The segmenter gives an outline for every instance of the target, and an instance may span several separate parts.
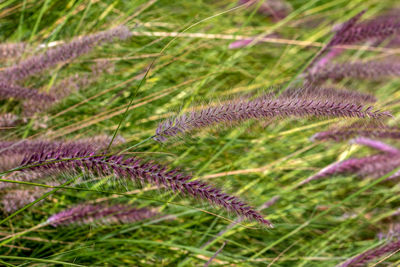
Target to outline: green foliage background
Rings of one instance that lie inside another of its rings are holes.
[[[207,205],[147,188],[139,190],[114,183],[107,178],[76,185],[79,190],[65,188],[51,194],[41,204],[30,207],[0,224],[0,259],[11,266],[57,266],[61,265],[108,266],[201,266],[226,242],[225,247],[213,262],[213,266],[333,266],[367,249],[381,244],[376,234],[387,229],[386,218],[400,206],[399,184],[380,184],[350,176],[339,176],[314,182],[296,189],[296,184],[332,162],[352,156],[362,156],[372,152],[368,149],[345,143],[311,143],[309,137],[339,120],[291,120],[273,122],[249,123],[231,128],[217,128],[197,132],[190,136],[160,144],[150,140],[129,151],[142,157],[179,167],[236,195],[257,207],[276,195],[282,196],[277,203],[263,212],[275,225],[275,229],[266,229],[250,222],[236,226],[207,246],[201,246],[228,226],[234,215],[224,213]],[[364,19],[395,7],[396,1],[379,0],[289,1],[294,11],[286,18],[277,22],[244,8],[237,8],[236,1],[182,1],[158,0],[142,1],[74,0],[68,1],[48,0],[0,1],[0,39],[4,42],[24,41],[35,46],[107,29],[123,23],[135,32],[175,32],[254,36],[276,32],[286,43],[263,43],[236,50],[227,49],[231,41],[203,35],[198,38],[158,36],[134,36],[128,40],[99,47],[87,55],[29,80],[25,85],[46,90],[54,83],[72,74],[90,73],[90,66],[99,60],[106,59],[115,63],[115,71],[102,77],[94,84],[67,98],[44,116],[2,134],[2,139],[25,138],[73,139],[101,134],[112,135],[122,120],[119,132],[129,142],[121,148],[128,148],[153,135],[159,121],[191,107],[255,92],[265,92],[272,86],[301,83],[298,75],[331,35],[332,25],[345,21],[364,9],[368,10]],[[156,207],[172,217],[125,225],[106,225],[57,228],[39,226],[48,216],[77,203],[99,199],[141,206]],[[379,100],[378,106],[400,98],[398,78],[380,82],[344,80],[340,85],[375,94]],[[342,59],[397,59],[399,51],[364,51],[360,49],[348,49]],[[394,126],[398,120],[399,102],[394,101],[389,107],[395,117],[390,121]],[[17,104],[5,100],[2,111],[20,111]],[[386,260],[393,266],[400,264],[399,254]],[[150,65],[150,72],[141,84],[141,78]],[[131,99],[132,104],[125,118],[124,113]],[[307,46],[290,40],[311,42]],[[46,128],[35,127],[40,122],[45,122]],[[5,61],[3,67],[13,63]]]

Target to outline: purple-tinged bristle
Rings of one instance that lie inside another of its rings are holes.
[[[312,181],[317,180],[330,176],[341,174],[355,174],[361,177],[367,177],[378,178],[391,172],[400,167],[400,154],[378,154],[359,158],[352,158],[334,163],[324,168],[316,174],[304,180],[297,185],[300,186],[304,185]],[[389,180],[397,178],[392,176],[384,180]]]
[[[12,58],[20,56],[25,50],[26,46],[26,44],[21,42],[22,43],[8,43],[0,44],[0,59]]]
[[[342,23],[340,27],[336,27],[335,32],[336,30],[336,33],[328,44],[328,48],[332,46],[340,43],[342,37],[341,36],[345,34],[354,27],[364,14],[365,14],[366,10],[363,10],[347,21],[343,23]]]
[[[95,46],[106,42],[110,42],[115,38],[123,40],[131,36],[131,34],[128,28],[124,26],[120,26],[109,30],[78,38],[68,43],[48,49],[44,54],[33,56],[1,71],[0,74],[0,79],[4,79],[8,81],[16,81],[21,80],[38,73],[42,72],[42,71],[58,64],[59,63],[74,59],[91,51]]]
[[[55,149],[57,150],[28,155],[23,161],[21,165],[24,167],[21,171],[34,170],[39,172],[56,171],[54,170],[69,172],[82,172],[100,175],[116,175],[119,179],[127,178],[140,183],[150,183],[162,188],[168,189],[174,192],[204,200],[249,219],[254,220],[271,227],[271,223],[263,218],[257,211],[237,198],[233,196],[228,195],[206,183],[196,180],[191,181],[192,177],[189,175],[185,175],[175,170],[170,170],[165,166],[150,162],[144,162],[138,158],[134,157],[126,159],[121,155],[108,157],[106,156],[96,156],[91,151],[83,150]]]
[[[48,101],[26,100],[23,103],[23,109],[22,114],[26,117],[32,117],[36,113],[42,112],[47,110],[55,105],[71,94],[82,89],[95,82],[99,79],[104,72],[108,72],[112,64],[106,61],[102,61],[101,64],[98,62],[92,66],[92,70],[91,74],[80,74],[82,75],[75,74],[67,77],[63,79],[50,88],[49,90],[54,98],[52,101]]]
[[[334,36],[331,39],[328,44],[323,47],[314,58],[305,71],[311,74],[315,73],[319,68],[314,66],[316,63],[320,61],[320,59],[325,52],[329,50],[335,45],[340,44],[341,36],[344,34],[353,27],[359,21],[362,16],[366,11],[365,9],[350,19],[334,29],[336,32]]]
[[[0,114],[0,128],[7,128],[16,126],[20,121],[19,117],[17,115],[10,113],[3,113],[5,114]]]
[[[34,201],[43,195],[51,190],[51,188],[36,187],[34,188],[26,188],[22,189],[20,188],[16,188],[8,189],[2,197],[1,202],[2,206],[2,210],[7,213],[11,213],[17,210]],[[56,186],[60,183],[53,182],[48,182],[45,184],[52,186]]]
[[[105,135],[101,135],[89,138],[84,138],[73,141],[61,141],[39,140],[6,141],[0,142],[0,171],[7,171],[20,166],[22,161],[29,157],[36,157],[40,154],[46,155],[49,151],[60,150],[68,151],[64,156],[72,157],[76,155],[85,156],[101,154],[103,149],[107,148],[112,138]],[[31,181],[46,177],[60,174],[60,171],[55,168],[38,171],[36,170],[28,170],[21,172],[13,172],[4,177],[6,179],[16,181]],[[15,183],[0,182],[0,188],[11,187],[15,186]],[[122,137],[117,136],[112,145],[117,145],[122,143],[125,141]]]
[[[239,0],[237,4],[242,5],[248,3],[250,8],[250,6],[258,6],[257,12],[260,14],[273,18],[276,22],[284,18],[291,12],[292,8],[289,4],[289,3],[283,0]],[[261,1],[261,6],[257,3]]]
[[[341,264],[337,265],[339,267],[362,266],[364,266],[369,262],[384,255],[395,252],[398,252],[400,249],[400,240],[389,242],[388,243],[380,246],[376,248],[370,249],[348,260]]]
[[[380,240],[384,239],[388,240],[399,239],[400,237],[400,224],[399,222],[395,222],[390,224],[387,231],[378,233],[378,236]],[[391,215],[394,216],[396,215]]]
[[[50,224],[55,227],[75,224],[113,224],[130,223],[140,221],[154,217],[158,215],[158,212],[145,208],[138,209],[125,205],[116,205],[94,204],[82,204],[77,206],[60,212],[49,217],[47,221]]]
[[[376,97],[370,94],[358,92],[356,91],[343,88],[323,87],[318,87],[308,86],[310,87],[298,88],[289,88],[282,92],[279,97],[282,98],[294,98],[309,99],[313,100],[318,99],[327,99],[332,101],[343,102],[349,102],[350,98],[353,103],[361,104],[366,103],[373,103],[377,101]]]
[[[34,140],[8,141],[0,141],[0,156],[18,155],[31,155],[36,153],[50,151],[59,150],[70,151],[81,150],[90,151],[94,153],[98,152],[102,149],[107,148],[111,140],[111,137],[104,135],[97,136],[69,141]],[[124,139],[118,135],[113,143],[114,145],[123,143]]]
[[[343,48],[336,48],[332,46],[352,44],[362,41],[368,40],[372,40],[379,43],[383,41],[387,38],[400,32],[400,20],[397,15],[384,15],[361,23],[357,23],[365,11],[363,11],[354,17],[337,29],[335,34],[330,41],[313,61],[308,68],[308,82],[314,83],[322,81],[329,78],[336,80],[340,80],[346,77],[369,79],[375,79],[387,76],[397,76],[399,73],[395,64],[385,63],[387,64],[377,63],[359,63],[349,64],[347,63],[330,65],[328,62],[342,52]],[[329,52],[322,58],[322,54],[329,50]]]
[[[335,127],[329,130],[320,132],[315,134],[310,138],[313,140],[320,140],[322,141],[327,140],[340,141],[344,140],[358,136],[363,137],[383,138],[392,139],[400,139],[400,128],[388,126],[380,124],[366,123],[362,124],[358,122],[350,125],[346,125],[341,127]]]
[[[269,95],[265,95],[253,100],[236,100],[205,108],[201,110],[183,114],[172,119],[168,119],[160,123],[156,130],[155,140],[163,142],[168,138],[192,131],[196,129],[204,128],[218,124],[223,124],[227,125],[253,119],[277,118],[294,117],[343,117],[372,118],[376,119],[384,117],[391,116],[388,112],[373,111],[371,106],[367,107],[353,102],[338,101],[326,99],[322,99],[296,96],[274,98]]]
[[[244,218],[238,218],[227,226],[226,229],[220,231],[215,237],[211,239],[201,246],[202,249],[211,243],[217,238],[221,236],[238,224],[241,224],[239,223],[243,222]],[[269,200],[263,204],[257,209],[260,211],[261,211],[270,207],[276,203],[280,198],[280,197],[281,196],[278,195],[274,196]]]
[[[396,148],[377,140],[372,139],[363,137],[360,137],[350,140],[350,143],[358,144],[361,145],[368,146],[372,148],[383,152],[389,154],[396,155],[400,155],[400,150],[399,150]]]
[[[354,25],[345,31],[339,34],[335,34],[335,41],[333,45],[352,44],[362,41],[371,39],[376,40],[382,41],[387,38],[396,34],[400,31],[400,19],[396,16],[389,16],[383,15]]]
[[[47,177],[52,174],[49,172],[40,172],[30,171],[26,171],[24,172],[13,172],[7,175],[3,176],[2,175],[2,179],[6,179],[12,181],[28,182],[41,179]],[[3,189],[7,188],[7,189],[16,187],[18,184],[16,183],[0,181],[0,189]],[[17,165],[18,166],[21,161],[19,161]],[[0,163],[3,164],[3,162]],[[11,169],[6,169],[9,170]]]
[[[37,91],[33,89],[25,88],[5,82],[0,80],[0,98],[2,99],[6,99],[13,98],[19,100],[23,100],[44,101],[52,101],[54,100],[54,96],[48,94],[40,93]]]
[[[379,80],[390,77],[398,77],[400,74],[400,64],[393,62],[379,62],[371,61],[369,62],[362,62],[340,63],[334,63],[328,64],[324,67],[319,69],[313,73],[309,73],[306,79],[313,84],[320,83],[329,79],[336,81],[342,80],[346,78],[362,79],[371,80]]]
[[[339,48],[330,48],[330,50],[321,58],[317,61],[315,63],[309,71],[311,74],[317,72],[318,72],[318,70],[325,67],[328,63],[332,61],[332,59],[339,56],[344,50],[345,49]]]

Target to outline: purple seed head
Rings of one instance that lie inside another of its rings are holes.
[[[8,189],[2,197],[1,202],[2,206],[2,210],[7,213],[11,213],[17,210],[34,201],[43,195],[51,190],[51,188],[37,187],[32,188],[16,188]],[[48,182],[45,184],[55,186],[59,185],[59,183],[53,182]]]
[[[317,87],[310,86],[299,89],[297,88],[289,88],[280,94],[280,98],[294,98],[309,99],[313,100],[318,99],[327,99],[332,101],[343,102],[349,102],[350,98],[353,103],[361,104],[368,103],[373,103],[377,101],[374,95],[359,92],[352,90],[341,88],[337,88],[329,87],[331,88]]]
[[[388,154],[391,154],[395,156],[398,155],[400,155],[400,150],[399,150],[396,148],[377,140],[372,139],[364,137],[359,137],[349,141],[351,142],[349,143],[353,143],[361,145],[368,146],[372,148]]]
[[[121,179],[128,179],[141,184],[149,183],[168,190],[195,198],[204,200],[249,219],[254,220],[266,225],[271,225],[269,221],[265,220],[257,211],[237,198],[226,194],[220,190],[198,180],[192,180],[191,175],[186,175],[175,170],[170,170],[166,167],[152,162],[144,162],[138,158],[132,157],[125,159],[122,155],[108,156],[97,156],[91,151],[87,149],[67,149],[59,148],[52,151],[44,151],[29,155],[24,159],[21,165],[25,167],[23,171],[30,170],[34,170],[38,172],[56,171],[75,172],[81,172],[99,175],[114,175]]]
[[[268,94],[252,100],[244,99],[235,100],[183,114],[172,119],[168,119],[160,123],[157,128],[155,140],[163,142],[168,138],[192,131],[196,129],[204,128],[219,124],[223,124],[227,125],[241,122],[252,119],[264,119],[294,117],[341,117],[376,118],[374,119],[390,116],[388,112],[376,112],[372,111],[372,107],[365,107],[361,104],[350,102],[331,100],[324,98],[301,97],[302,93],[300,89],[299,94],[301,96],[296,95],[296,91],[290,93],[294,96],[284,96],[275,98]]]
[[[370,249],[350,259],[339,265],[337,266],[340,267],[359,266],[363,266],[367,263],[373,260],[382,256],[390,253],[397,252],[400,250],[400,240],[396,240],[398,241],[393,241],[383,245],[376,248]]]
[[[131,36],[131,34],[128,28],[124,26],[120,26],[109,30],[78,38],[68,43],[48,49],[44,54],[31,57],[3,70],[0,74],[0,79],[4,79],[8,81],[16,81],[21,80],[33,75],[41,72],[60,63],[68,61],[76,58],[91,51],[94,47],[103,43],[110,42],[116,38],[123,40]]]
[[[20,56],[25,50],[26,46],[26,44],[24,43],[3,43],[5,44],[0,44],[0,59],[13,58]]]
[[[47,221],[50,224],[55,227],[75,224],[122,224],[135,222],[144,220],[158,215],[158,212],[145,208],[138,209],[125,205],[86,204],[82,204],[77,206],[60,212],[49,217]]]
[[[342,80],[346,78],[373,80],[381,80],[390,77],[396,77],[400,75],[400,64],[393,62],[379,62],[371,61],[369,62],[333,63],[328,64],[323,67],[316,70],[313,73],[309,72],[306,78],[308,82],[314,84],[323,82],[329,79],[336,81]]]
[[[54,97],[51,95],[43,93],[39,93],[38,91],[32,89],[20,87],[20,86],[10,84],[1,80],[0,81],[0,98],[2,99],[6,99],[13,98],[19,100],[24,100],[41,101],[39,102],[46,101],[54,101]]]
[[[377,40],[382,41],[385,39],[398,33],[400,29],[400,20],[397,15],[385,15],[375,18],[359,23],[354,24],[345,31],[336,33],[333,39],[332,45],[353,44],[361,41],[368,40]]]
[[[378,124],[373,122],[367,123],[356,122],[351,124],[338,127],[334,127],[328,130],[317,133],[310,138],[313,140],[327,141],[326,140],[340,141],[352,138],[357,136],[366,137],[379,138],[396,139],[400,139],[400,128],[396,127],[386,126],[388,125]]]
[[[330,176],[341,174],[355,174],[361,177],[365,177],[368,176],[374,178],[378,178],[389,173],[394,170],[400,167],[400,157],[390,154],[375,154],[377,155],[368,156],[360,158],[353,158],[334,163],[326,167],[320,171],[316,174],[300,182],[298,186],[306,184],[314,180],[316,180]],[[391,176],[385,180],[390,180],[396,178]]]

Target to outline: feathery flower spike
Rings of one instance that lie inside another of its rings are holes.
[[[382,142],[368,138],[363,137],[360,137],[350,140],[350,143],[358,144],[361,145],[368,146],[372,148],[383,152],[389,154],[396,155],[400,155],[400,150],[399,150],[396,148]]]
[[[75,39],[68,43],[48,49],[44,54],[31,57],[13,66],[7,68],[0,72],[0,78],[7,79],[7,81],[14,81],[21,80],[40,72],[61,62],[74,59],[84,54],[89,52],[97,45],[107,42],[111,42],[114,38],[118,38],[122,40],[129,38],[131,34],[128,28],[124,26],[120,26],[110,30],[97,33]]]
[[[24,100],[29,99],[27,100],[42,101],[53,101],[55,98],[51,95],[37,92],[36,90],[25,88],[15,85],[10,84],[0,80],[0,98],[3,99],[7,99],[12,98],[20,100]]]
[[[370,39],[381,41],[387,38],[396,34],[400,31],[400,20],[397,15],[385,15],[375,18],[359,23],[357,23],[345,31],[340,34],[335,34],[335,40],[333,45],[344,44],[351,44]]]
[[[367,10],[364,10],[359,13],[347,21],[341,24],[335,29],[335,34],[331,39],[328,44],[321,49],[312,61],[308,66],[306,70],[307,72],[312,74],[316,72],[319,68],[315,67],[315,64],[320,61],[321,56],[327,51],[331,49],[331,47],[340,43],[342,37],[341,36],[343,35],[355,25],[366,11]]]
[[[26,47],[26,44],[24,43],[7,43],[3,44],[0,44],[0,59],[3,59],[17,57],[21,55],[24,51]]]
[[[94,152],[98,152],[102,149],[107,148],[111,140],[111,136],[103,135],[93,137],[80,139],[69,141],[60,141],[38,140],[7,141],[0,141],[0,156],[19,155],[30,155],[36,153],[49,151],[53,151],[59,149],[66,151],[83,150]],[[118,136],[113,143],[114,145],[123,143],[125,141],[122,137]]]
[[[51,190],[51,188],[37,187],[36,188],[24,189],[12,189],[7,191],[2,197],[1,203],[2,205],[2,210],[7,213],[11,213],[38,199],[38,198]],[[60,183],[53,183],[46,183],[49,185],[56,186]]]
[[[368,156],[361,158],[352,158],[338,162],[332,164],[326,167],[316,174],[304,180],[297,185],[301,186],[310,182],[316,180],[329,176],[348,173],[349,174],[356,174],[362,177],[369,176],[374,178],[378,178],[394,170],[400,166],[400,156],[398,153],[394,158],[393,154],[375,154],[377,155]],[[385,180],[395,179],[392,176]]]
[[[340,267],[361,266],[362,266],[374,259],[378,258],[382,256],[390,253],[397,252],[400,250],[400,240],[396,241],[395,241],[388,243],[376,248],[368,250],[350,259],[339,265],[337,266]]]
[[[83,204],[77,206],[60,212],[49,217],[47,221],[50,224],[55,227],[76,224],[121,224],[130,223],[144,220],[158,215],[158,212],[145,208],[138,209],[125,205]]]
[[[107,148],[112,138],[105,135],[95,136],[95,137],[79,139],[74,141],[59,141],[37,140],[9,141],[4,141],[0,142],[0,171],[7,171],[20,166],[24,158],[35,153],[46,153],[49,151],[60,150],[69,151],[73,154],[77,151],[83,151],[88,154],[92,153],[97,155],[103,149]],[[28,170],[23,172],[13,172],[2,178],[15,181],[31,181],[50,176],[56,175],[60,173],[57,169],[49,169],[45,171]],[[14,183],[0,182],[0,188],[13,187],[17,184]],[[117,136],[112,145],[117,145],[126,141],[121,137]]]
[[[331,100],[348,102],[351,98],[351,102],[360,104],[367,103],[373,103],[377,101],[374,95],[359,92],[346,89],[318,87],[308,86],[310,87],[305,87],[300,89],[296,88],[289,88],[282,92],[279,97],[282,98],[289,98],[314,99],[327,99]]]
[[[192,177],[189,175],[185,175],[176,170],[170,170],[166,167],[152,162],[145,163],[140,159],[133,157],[126,159],[121,155],[115,155],[110,157],[102,156],[95,156],[95,153],[85,150],[69,150],[57,149],[57,150],[30,155],[24,159],[21,165],[26,168],[22,171],[29,170],[33,170],[46,172],[56,170],[61,171],[95,173],[99,175],[115,175],[120,178],[127,178],[140,183],[150,183],[163,188],[189,196],[207,201],[239,215],[272,227],[271,223],[263,218],[261,214],[234,196],[230,196],[215,188],[206,183],[197,180],[191,181]]]
[[[54,99],[51,101],[45,101],[25,100],[23,103],[23,112],[22,114],[26,117],[32,117],[35,113],[42,112],[50,108],[74,92],[79,90],[90,85],[98,80],[104,72],[109,72],[109,69],[113,67],[108,61],[102,61],[98,62],[92,66],[92,70],[91,74],[84,74],[80,75],[76,74],[69,76],[60,81],[49,89]]]
[[[380,80],[384,78],[391,77],[396,77],[400,76],[400,64],[396,63],[388,62],[377,62],[372,61],[368,62],[362,62],[340,63],[334,63],[328,64],[323,67],[312,73],[308,73],[306,79],[310,82],[314,83],[331,79],[335,81],[339,81],[345,78],[363,79],[372,80]]]
[[[199,111],[195,111],[178,116],[173,119],[169,119],[160,123],[157,128],[155,140],[162,142],[167,140],[167,138],[191,131],[195,129],[203,128],[218,124],[230,124],[252,119],[274,118],[279,117],[283,118],[292,116],[299,117],[340,117],[379,118],[391,115],[385,112],[372,111],[372,107],[364,107],[364,105],[340,101],[311,99],[298,97],[290,97],[274,98],[269,95],[252,100],[240,100],[232,101],[209,107]]]
[[[313,135],[310,139],[313,140],[328,140],[339,141],[348,139],[357,136],[368,137],[381,138],[396,139],[400,139],[400,128],[396,127],[392,127],[384,125],[371,123],[363,123],[357,122],[350,125],[346,125],[341,127],[336,127],[329,130],[320,132]]]

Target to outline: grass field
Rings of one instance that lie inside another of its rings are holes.
[[[215,185],[257,207],[276,196],[281,198],[261,213],[274,224],[273,230],[248,220],[227,230],[236,216],[206,203],[155,189],[150,186],[140,187],[119,182],[111,177],[92,177],[88,180],[73,182],[75,176],[69,176],[70,184],[56,188],[42,196],[43,201],[9,214],[2,213],[0,224],[0,265],[15,266],[202,266],[223,246],[209,266],[334,266],[366,250],[384,244],[377,234],[386,231],[400,203],[400,184],[358,178],[353,175],[338,175],[297,187],[298,183],[331,163],[351,157],[359,157],[371,154],[372,149],[345,142],[312,142],[308,138],[344,119],[289,119],[274,121],[251,121],[232,127],[217,127],[196,131],[186,136],[159,143],[151,139],[159,121],[195,107],[255,93],[268,92],[272,87],[302,86],[301,73],[332,35],[332,26],[345,21],[366,8],[364,20],[394,8],[397,1],[363,0],[333,0],[287,1],[293,9],[283,20],[275,21],[233,1],[195,1],[137,0],[133,1],[83,0],[58,1],[54,0],[0,0],[1,42],[25,42],[29,44],[24,56],[38,53],[37,47],[108,29],[121,24],[127,25],[134,35],[127,40],[118,41],[97,47],[89,53],[24,81],[24,85],[46,91],[54,84],[72,74],[93,76],[91,66],[109,64],[111,71],[99,76],[88,86],[71,95],[50,109],[9,130],[2,131],[2,140],[27,139],[71,140],[105,134],[111,136],[116,133],[126,139],[126,143],[116,146],[115,151],[126,149],[131,154],[179,168],[195,177]],[[76,204],[86,202],[97,203],[123,203],[138,207],[151,207],[168,216],[129,224],[68,226],[56,228],[43,224],[49,216]],[[339,85],[375,95],[378,100],[376,106],[392,111],[393,116],[388,124],[397,125],[400,105],[399,78],[378,81],[344,79]],[[363,49],[361,45],[347,48],[341,59],[384,59],[397,61],[400,49]],[[278,35],[266,42],[252,44],[239,49],[228,49],[234,39],[272,34]],[[400,253],[394,253],[379,263],[377,259],[371,266],[400,266]],[[18,101],[2,100],[2,112],[21,113]],[[24,184],[23,188],[40,188],[39,184]],[[13,60],[1,61],[3,68],[12,64]],[[222,236],[217,233],[227,229]],[[388,141],[396,147],[396,141]]]

